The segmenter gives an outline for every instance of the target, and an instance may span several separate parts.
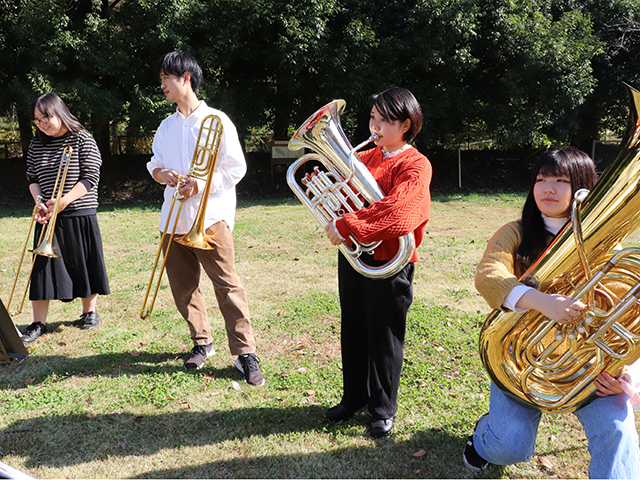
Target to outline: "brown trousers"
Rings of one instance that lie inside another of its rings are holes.
[[[213,342],[203,293],[201,287],[200,264],[212,282],[220,310],[225,322],[230,351],[233,356],[255,352],[255,342],[252,329],[247,299],[244,287],[235,269],[233,236],[226,222],[220,221],[208,228],[205,233],[213,238],[215,249],[205,250],[188,247],[173,241],[171,245],[165,266],[171,289],[178,310],[187,322],[194,345],[204,345]],[[166,235],[163,246],[164,253],[170,236]]]

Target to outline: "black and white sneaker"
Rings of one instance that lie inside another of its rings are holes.
[[[491,464],[487,461],[478,454],[473,444],[473,435],[469,437],[462,455],[465,466],[471,470],[477,472],[479,472],[486,468]]]
[[[236,367],[243,373],[247,383],[254,386],[261,386],[265,384],[265,380],[260,371],[259,364],[258,366],[259,361],[255,354],[251,353],[238,356],[235,362]]]
[[[32,343],[43,334],[47,332],[47,328],[45,324],[38,322],[34,322],[28,326],[24,334],[22,334],[20,338],[23,343]]]
[[[193,347],[191,354],[184,362],[184,369],[200,369],[204,364],[207,358],[215,353],[215,352],[211,343],[206,345],[197,345]]]

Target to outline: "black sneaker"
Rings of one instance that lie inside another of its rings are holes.
[[[99,325],[99,318],[97,312],[91,311],[93,312],[84,313],[80,316],[79,320],[75,321],[73,324],[79,328],[88,330],[95,328]]]
[[[41,336],[43,334],[47,332],[47,328],[45,324],[38,322],[34,322],[28,326],[25,332],[21,337],[22,343],[31,343]]]
[[[486,468],[491,464],[487,461],[478,454],[473,445],[473,435],[469,437],[462,455],[465,466],[471,470],[477,472],[479,472]]]
[[[247,383],[254,386],[261,386],[265,384],[265,380],[260,371],[259,364],[258,366],[259,361],[253,353],[238,356],[235,362],[236,367],[243,373]]]
[[[206,345],[197,345],[193,347],[191,354],[184,362],[184,368],[189,369],[200,369],[204,364],[207,358],[215,353],[215,352],[211,343]]]

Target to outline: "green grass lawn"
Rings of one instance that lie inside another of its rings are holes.
[[[175,309],[165,277],[153,314],[144,321],[138,317],[158,241],[159,207],[100,207],[99,217],[112,293],[98,300],[101,327],[85,332],[70,325],[82,313],[79,300],[70,303],[52,302],[49,315],[50,332],[29,347],[30,355],[21,365],[0,365],[0,453],[2,461],[37,478],[285,478],[314,477],[355,478],[474,478],[461,462],[462,448],[478,417],[488,409],[488,381],[477,352],[477,334],[489,310],[472,285],[476,265],[492,233],[505,222],[517,218],[523,199],[520,195],[495,195],[436,197],[416,272],[414,303],[410,311],[396,425],[391,437],[373,441],[367,434],[368,421],[363,413],[338,426],[323,422],[322,412],[339,401],[341,394],[339,303],[337,295],[337,254],[301,204],[293,200],[239,203],[235,232],[237,268],[247,290],[262,369],[268,383],[262,387],[249,387],[235,368],[211,285],[205,281],[216,352],[201,371],[185,372],[182,361],[192,346],[186,325]],[[488,478],[586,478],[589,458],[584,433],[573,415],[544,415],[540,428],[536,454],[529,463],[485,471]],[[6,304],[28,227],[30,210],[18,211],[0,208],[0,294]],[[23,313],[13,319],[22,329],[32,321],[28,301]]]

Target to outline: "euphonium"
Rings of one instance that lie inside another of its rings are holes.
[[[289,142],[289,150],[308,148],[316,152],[302,156],[289,167],[287,173],[287,182],[300,201],[306,206],[319,224],[323,227],[348,212],[355,211],[384,198],[384,194],[371,174],[355,153],[377,137],[374,135],[354,148],[349,143],[340,125],[340,114],[345,110],[345,100],[335,100],[318,110],[301,125]],[[373,250],[382,242],[361,244],[352,236],[338,247],[355,270],[368,278],[387,278],[396,274],[406,266],[414,252],[415,247],[414,234],[410,233],[399,238],[399,247],[393,259],[379,267],[368,266],[360,259],[361,253],[373,254]],[[307,174],[301,179],[302,187],[296,179],[296,171],[308,161],[316,161],[322,164],[326,170],[321,170],[316,166],[313,174]]]
[[[571,412],[585,405],[595,397],[594,379],[604,371],[616,376],[623,367],[640,358],[640,248],[619,249],[619,243],[640,225],[640,92],[628,87],[631,104],[630,123],[618,155],[605,171],[591,192],[578,191],[572,207],[572,219],[520,280],[545,292],[568,295],[585,303],[586,308],[574,322],[563,324],[553,321],[532,310],[522,313],[494,311],[487,318],[480,334],[479,345],[481,359],[493,382],[515,400],[548,413]]]
[[[29,252],[42,256],[53,258],[59,258],[59,256],[55,251],[53,243],[53,236],[58,214],[58,210],[61,199],[63,195],[64,187],[72,155],[72,146],[66,146],[63,151],[58,171],[50,199],[54,199],[53,212],[46,225],[42,229],[37,245],[34,249],[30,249]],[[32,218],[26,240],[21,254],[19,263],[7,306],[10,315],[16,315],[21,313],[24,303],[35,263],[36,256],[33,257],[31,266],[20,305],[17,310],[11,312],[10,310],[13,297],[19,278],[26,252],[29,239],[34,228],[36,215],[41,203],[42,198],[39,194],[36,198],[36,204],[32,214]]]
[[[179,243],[195,248],[209,250],[214,249],[211,238],[204,231],[204,224],[207,204],[213,181],[213,174],[217,160],[223,129],[222,121],[218,116],[210,115],[202,120],[191,164],[187,176],[194,179],[205,180],[205,185],[202,192],[202,196],[197,214],[190,230],[187,234],[176,236],[175,231],[182,211],[183,199],[179,193],[179,184],[175,187],[171,204],[161,238],[140,313],[140,317],[144,319],[148,317],[153,309],[171,245],[173,240]],[[157,268],[162,250],[162,246],[170,225],[176,201],[180,202],[175,218],[159,273],[156,280]],[[146,307],[150,292],[154,283],[156,284],[149,308]]]

